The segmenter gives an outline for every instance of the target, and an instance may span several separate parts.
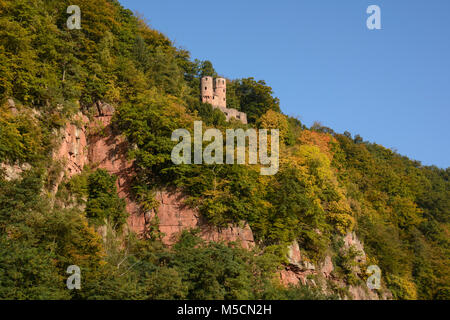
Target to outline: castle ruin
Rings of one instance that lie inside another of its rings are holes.
[[[213,77],[209,76],[201,78],[201,86],[202,102],[211,104],[215,108],[221,110],[225,115],[228,122],[232,117],[240,121],[245,124],[247,124],[247,114],[234,109],[226,107],[226,79],[222,78],[215,78],[215,86],[213,86]]]

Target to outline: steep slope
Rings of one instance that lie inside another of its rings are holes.
[[[308,299],[340,298],[449,299],[448,233],[450,202],[449,170],[427,167],[349,133],[339,134],[319,124],[307,129],[299,120],[281,114],[279,101],[266,83],[252,78],[227,81],[227,102],[231,108],[247,113],[249,124],[227,121],[222,113],[201,102],[200,79],[204,76],[218,77],[210,61],[191,61],[189,52],[177,48],[162,34],[152,29],[115,1],[78,1],[83,17],[81,30],[69,30],[66,26],[68,1],[18,0],[0,0],[0,198],[0,298],[230,299]],[[192,133],[194,120],[203,120],[204,129],[275,128],[280,130],[280,170],[275,176],[261,176],[259,165],[173,165],[170,155],[175,143],[170,139],[174,129],[185,128]],[[85,282],[80,292],[66,292],[63,280],[67,266],[74,264],[81,266]],[[380,290],[368,290],[366,269],[375,264],[382,270]]]

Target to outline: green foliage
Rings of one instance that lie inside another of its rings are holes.
[[[117,177],[109,174],[106,170],[98,169],[88,177],[88,197],[86,207],[86,214],[96,225],[101,225],[109,221],[114,227],[114,229],[118,229],[125,223],[127,215],[125,208],[125,201],[117,196],[117,192],[116,183]]]
[[[341,177],[353,199],[358,199],[358,230],[364,242],[366,252],[377,259],[380,267],[386,275],[388,286],[397,299],[436,299],[448,281],[449,270],[446,261],[450,256],[444,221],[448,220],[448,214],[442,214],[448,211],[448,194],[449,188],[447,170],[440,170],[436,168],[422,167],[417,161],[412,161],[378,145],[353,141],[346,135],[335,135],[345,156],[339,158],[342,170]]]
[[[0,162],[10,164],[30,163],[33,167],[16,180],[6,181],[0,174],[0,299],[327,299],[320,291],[305,287],[282,288],[274,278],[277,268],[286,261],[286,247],[294,240],[298,240],[303,252],[314,262],[320,262],[334,240],[354,229],[363,241],[368,258],[381,267],[385,284],[397,299],[449,299],[450,282],[448,228],[450,205],[449,170],[427,167],[380,146],[366,142],[359,135],[339,134],[317,123],[309,130],[296,119],[281,114],[279,101],[265,82],[250,78],[227,81],[227,106],[248,113],[249,126],[225,121],[224,115],[207,104],[200,103],[200,78],[205,75],[216,77],[217,73],[210,61],[191,61],[189,51],[175,48],[170,40],[114,1],[78,0],[83,17],[81,30],[68,30],[66,26],[68,0],[0,0]],[[153,235],[150,240],[135,240],[133,233],[126,236],[120,230],[126,219],[124,201],[117,196],[116,178],[103,170],[85,171],[60,185],[55,202],[48,190],[59,170],[50,159],[57,129],[62,127],[73,114],[81,110],[90,113],[89,109],[98,99],[116,106],[113,128],[125,136],[138,174],[132,190],[145,211],[158,207],[152,192],[162,187],[176,187],[188,195],[187,204],[198,209],[209,222],[219,226],[248,221],[261,248],[247,252],[231,244],[205,243],[192,233],[185,233],[172,249],[165,248]],[[259,167],[246,165],[202,166],[172,165],[170,154],[175,142],[171,141],[171,133],[178,128],[191,129],[196,119],[220,129],[258,127],[281,129],[280,170],[274,177],[260,177]],[[340,248],[333,248],[338,270],[350,285],[358,282],[353,273],[354,253],[341,254]],[[72,264],[81,266],[84,282],[81,291],[68,292],[64,285],[66,267]],[[95,226],[104,225],[108,231],[103,242],[88,222]],[[10,109],[4,101],[12,97],[18,107]]]
[[[52,209],[50,200],[40,194],[43,184],[42,170],[33,170],[24,174],[23,178],[9,182],[0,179],[0,249],[1,253],[0,260],[1,269],[0,274],[0,299],[69,299],[72,295],[65,286],[66,268],[70,265],[78,265],[83,271],[86,280],[96,281],[89,270],[94,270],[98,273],[102,273],[104,269],[101,264],[102,254],[102,246],[100,238],[88,225],[87,221],[80,212],[72,209]]]
[[[141,282],[145,285],[148,299],[160,298],[169,299],[178,299],[182,298],[193,299],[292,299],[299,298],[322,299],[326,297],[306,288],[291,287],[287,289],[277,285],[273,278],[277,263],[276,257],[271,254],[256,255],[252,252],[235,247],[219,243],[206,243],[196,236],[195,232],[184,232],[171,251],[162,250],[156,245],[137,243],[136,256],[141,262],[135,271],[139,273],[139,278],[146,278]],[[150,270],[154,270],[150,273],[146,273]]]
[[[294,137],[288,122],[287,117],[282,114],[269,109],[267,112],[260,117],[257,123],[258,127],[262,129],[278,129],[280,137],[281,142],[286,143],[284,144],[290,145],[294,144]]]
[[[29,114],[29,110],[21,110],[22,112],[15,115],[2,106],[0,109],[0,162],[8,162],[12,163],[19,162],[32,162],[42,158],[42,154],[44,151],[42,144],[44,139],[42,130],[39,127],[38,121]]]
[[[57,256],[42,247],[32,247],[29,242],[13,239],[8,239],[4,234],[0,238],[0,299],[9,299],[13,300],[34,299],[50,300],[55,299],[66,299],[70,298],[70,294],[64,286],[62,275],[58,273],[58,270],[52,261]]]
[[[216,78],[218,75],[215,70],[211,62],[207,60],[202,62],[201,62],[199,66],[200,72],[200,77],[210,76],[214,78]]]
[[[198,113],[198,115],[204,123],[208,126],[218,127],[222,127],[226,126],[226,118],[224,114],[224,113],[217,109],[214,109],[210,104],[202,103],[198,103],[196,104],[195,105],[195,109]]]
[[[297,237],[303,238],[308,236],[308,230],[312,230],[319,227],[324,224],[324,214],[318,207],[314,205],[313,200],[308,196],[307,187],[304,182],[299,179],[299,173],[293,168],[286,168],[286,170],[282,170],[271,183],[268,195],[272,205],[269,218],[271,227],[267,230],[269,239],[278,239],[285,243],[289,243]],[[311,243],[309,240],[304,242]]]
[[[269,110],[272,110],[276,112],[281,112],[278,98],[274,98],[272,88],[266,85],[264,80],[255,81],[254,78],[245,78],[247,79],[235,80],[227,84],[227,101],[230,100],[230,104],[229,107],[233,107],[243,112],[247,113],[247,118],[250,123],[254,123],[264,114]]]

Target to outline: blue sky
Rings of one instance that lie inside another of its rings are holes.
[[[347,130],[354,135],[359,134],[366,140],[383,145],[426,165],[435,165],[445,168],[450,166],[450,135],[449,131],[450,105],[450,0],[347,0],[343,1],[329,0],[237,0],[218,1],[154,0],[119,0],[123,6],[144,15],[151,26],[167,35],[178,46],[189,50],[194,58],[211,61],[219,74],[231,79],[249,77],[265,80],[273,89],[276,96],[280,98],[282,111],[286,114],[299,117],[308,127],[316,120],[340,133]],[[380,6],[382,30],[367,30],[367,7],[372,4]]]

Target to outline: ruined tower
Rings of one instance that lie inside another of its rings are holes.
[[[214,91],[213,84],[213,78],[209,76],[201,78],[201,86],[202,102],[205,103],[213,104]]]
[[[215,83],[215,94],[213,98],[213,102],[216,106],[226,108],[226,80],[223,78],[216,78]]]
[[[213,88],[213,77],[209,76],[206,76],[201,79],[201,99],[203,103],[207,103],[211,104],[215,108],[221,110],[225,115],[228,122],[232,117],[246,124],[247,120],[246,114],[235,109],[230,109],[226,107],[226,78],[215,78],[215,85]]]

